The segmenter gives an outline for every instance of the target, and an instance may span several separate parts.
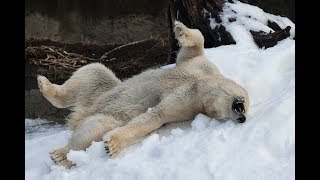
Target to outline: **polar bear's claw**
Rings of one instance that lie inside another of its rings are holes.
[[[105,145],[105,149],[106,153],[110,155],[110,153],[109,149],[107,145]],[[105,144],[107,143],[105,142],[104,142]]]
[[[74,164],[66,158],[68,157],[66,156],[69,151],[69,149],[65,148],[61,148],[49,153],[50,155],[50,157],[55,164],[61,165],[68,169],[70,169],[73,165],[74,167]]]
[[[104,141],[105,147],[106,152],[109,156],[114,157],[121,151],[122,147],[122,142],[118,136],[114,134],[108,134],[108,133],[103,137]]]

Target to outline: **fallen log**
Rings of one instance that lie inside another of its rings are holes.
[[[290,31],[291,27],[289,26],[288,25],[285,29],[281,29],[281,28],[277,25],[272,25],[276,27],[275,29],[279,29],[280,28],[280,30],[278,30],[274,32],[266,33],[262,31],[254,31],[250,30],[251,35],[252,34],[254,41],[258,46],[260,48],[267,48],[275,46],[278,42],[288,37],[290,37]]]

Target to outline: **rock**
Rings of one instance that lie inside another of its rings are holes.
[[[33,119],[37,118],[46,119],[50,121],[63,122],[65,121],[65,117],[70,113],[70,110],[66,109],[60,109],[53,106],[49,101],[44,98],[39,89],[32,89],[30,90],[25,90],[25,118],[29,118]]]

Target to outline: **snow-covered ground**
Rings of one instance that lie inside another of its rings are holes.
[[[256,30],[271,31],[266,25],[267,19],[273,20],[283,27],[287,25],[292,26],[291,32],[294,37],[294,25],[289,19],[265,13],[259,8],[238,2],[234,4],[227,3],[224,10],[223,23],[237,42],[237,44],[208,49],[205,50],[206,54],[220,69],[223,74],[233,79],[245,87],[249,92],[251,104],[247,117],[247,122],[243,124],[237,124],[230,122],[221,123],[204,115],[200,114],[193,120],[182,123],[170,124],[149,135],[140,142],[125,149],[117,159],[111,159],[105,154],[102,142],[95,142],[85,151],[71,151],[67,157],[78,165],[68,170],[54,164],[49,157],[49,151],[64,146],[71,134],[65,125],[53,125],[43,120],[25,120],[26,129],[25,150],[25,176],[27,180],[44,180],[48,179],[63,180],[92,180],[103,179],[148,180],[152,179],[193,180],[197,179],[208,180],[295,180],[295,41],[290,38],[283,40],[273,47],[266,49],[260,49],[255,45],[249,32],[250,29]],[[234,22],[226,21],[229,16],[236,16],[238,20]],[[231,9],[238,13],[233,13]]]

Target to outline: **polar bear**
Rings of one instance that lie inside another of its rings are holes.
[[[53,84],[44,76],[38,76],[38,86],[45,98],[58,108],[71,108],[72,112],[66,121],[73,133],[66,146],[50,153],[51,158],[54,162],[67,168],[73,167],[72,162],[67,159],[66,155],[71,150],[84,150],[91,145],[92,141],[104,141],[106,151],[111,157],[115,157],[122,149],[149,133],[167,123],[188,120],[193,118],[201,112],[217,120],[225,121],[230,119],[238,123],[243,123],[246,119],[245,113],[249,110],[249,99],[247,91],[234,81],[222,75],[217,67],[207,59],[204,53],[204,37],[198,29],[190,29],[180,22],[175,21],[174,32],[181,48],[177,55],[176,66],[172,68],[161,68],[148,70],[138,75],[121,82],[110,69],[99,63],[93,63],[80,68],[62,85]],[[152,110],[148,111],[151,106]]]

